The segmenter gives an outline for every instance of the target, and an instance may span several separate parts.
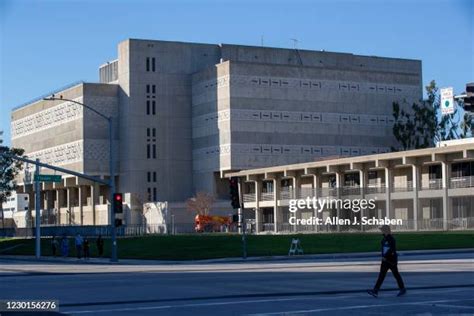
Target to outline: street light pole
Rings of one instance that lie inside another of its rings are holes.
[[[66,101],[71,102],[79,105],[93,112],[108,121],[109,139],[109,171],[110,175],[108,187],[109,186],[110,221],[111,229],[111,240],[112,244],[111,259],[112,262],[118,262],[117,249],[117,237],[115,223],[115,211],[113,207],[113,196],[115,192],[115,172],[114,168],[115,166],[114,155],[113,134],[114,130],[113,125],[113,117],[105,115],[91,107],[83,103],[70,99],[66,99],[61,96],[58,98],[54,96],[47,98],[42,99],[48,101],[55,101],[53,100]]]

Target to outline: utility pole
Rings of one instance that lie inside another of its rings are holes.
[[[238,178],[238,188],[239,198],[240,204],[238,209],[239,225],[242,236],[242,255],[243,259],[247,259],[247,249],[246,230],[246,226],[244,213],[243,196],[243,192],[242,187],[241,180],[242,179]]]
[[[41,219],[40,196],[41,194],[39,177],[40,173],[39,159],[36,159],[35,170],[35,175],[34,179],[35,183],[35,215],[36,213],[35,222],[35,255],[36,259],[40,259],[41,255],[41,236],[40,227]]]

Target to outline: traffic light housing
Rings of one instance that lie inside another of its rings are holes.
[[[114,223],[115,225],[115,227],[119,227],[123,225],[122,219],[115,219]]]
[[[113,205],[114,213],[117,214],[123,213],[123,194],[121,193],[114,193],[113,196]]]
[[[237,177],[233,177],[229,179],[230,188],[231,204],[234,209],[240,208],[239,196],[238,179]]]

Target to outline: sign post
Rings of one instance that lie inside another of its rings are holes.
[[[454,114],[454,95],[452,86],[447,88],[444,88],[440,89],[441,101],[441,109],[442,115]]]

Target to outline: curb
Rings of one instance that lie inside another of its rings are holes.
[[[153,264],[162,265],[185,264],[211,264],[261,262],[276,262],[289,261],[312,260],[326,260],[330,259],[335,260],[360,259],[371,258],[380,258],[380,252],[366,252],[364,253],[345,253],[323,254],[315,254],[288,256],[249,257],[245,259],[243,258],[223,258],[195,260],[166,260],[144,259],[123,259],[119,262],[110,262],[108,258],[99,259],[97,258],[92,258],[86,261],[82,259],[68,258],[56,257],[58,258],[45,257],[38,259],[32,256],[0,255],[0,260],[8,260],[33,262],[76,264],[111,265],[138,265]],[[464,248],[460,249],[419,250],[402,251],[398,252],[400,258],[421,255],[463,254],[470,254],[474,255],[474,248]]]

